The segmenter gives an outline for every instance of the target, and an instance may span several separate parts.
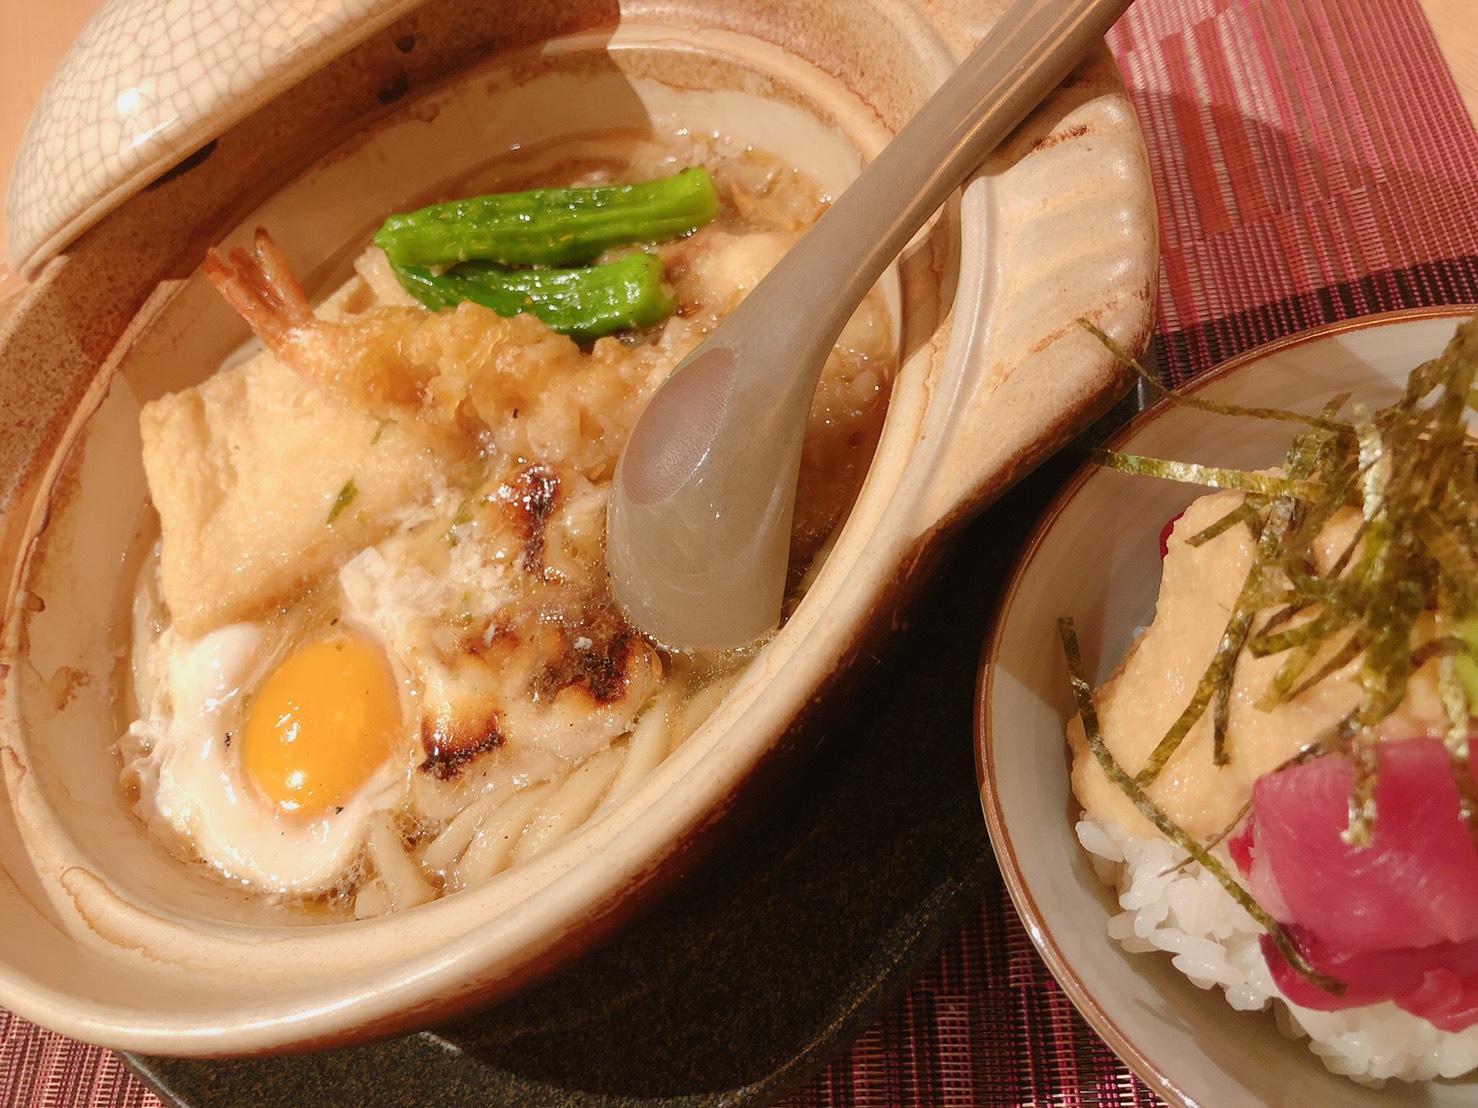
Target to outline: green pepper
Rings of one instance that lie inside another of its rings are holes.
[[[703,167],[694,165],[666,178],[645,182],[582,188],[547,188],[454,200],[388,217],[373,239],[395,265],[441,266],[479,259],[513,265],[571,266],[590,261],[611,247],[657,241],[690,232],[713,218],[719,206],[711,177]]]
[[[583,342],[620,329],[651,326],[668,317],[676,303],[664,283],[664,267],[658,256],[638,251],[608,264],[572,269],[517,269],[486,261],[465,262],[439,274],[421,266],[393,266],[402,285],[425,306],[436,311],[469,299],[505,317],[528,311],[555,330]]]

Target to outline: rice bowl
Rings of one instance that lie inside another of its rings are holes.
[[[1058,741],[1073,710],[1055,620],[1070,614],[1079,627],[1090,682],[1100,685],[1155,607],[1160,529],[1195,497],[1198,489],[1102,470],[1078,473],[1053,503],[1027,544],[1001,605],[981,670],[977,760],[988,824],[1011,893],[1047,963],[1081,1011],[1119,1054],[1166,1099],[1178,1104],[1383,1103],[1408,1097],[1433,1104],[1460,1103],[1472,1080],[1369,1091],[1326,1069],[1277,1031],[1271,1014],[1232,1011],[1263,1006],[1271,985],[1261,955],[1250,948],[1251,920],[1205,875],[1177,868],[1168,842],[1133,841],[1095,824],[1081,824]],[[1343,388],[1376,402],[1391,395],[1414,363],[1442,347],[1463,309],[1428,309],[1332,326],[1252,353],[1196,383],[1197,395],[1223,402],[1308,410]],[[1129,452],[1244,468],[1273,465],[1290,436],[1255,423],[1157,405],[1130,423],[1109,445]],[[1411,1021],[1386,1021],[1389,1043],[1377,1042],[1338,1012],[1300,1016],[1332,1071],[1362,1073],[1375,1082],[1398,1073],[1421,1080],[1471,1066],[1472,1036],[1460,1033],[1440,1047]],[[1121,951],[1116,940],[1165,953],[1158,957]]]

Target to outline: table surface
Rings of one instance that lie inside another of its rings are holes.
[[[1478,20],[1475,21],[1471,0],[1421,0],[1421,5],[1434,31],[1437,41],[1452,72],[1470,114],[1478,120]]]
[[[1410,5],[1373,0],[1247,0],[1242,13],[1236,0],[1144,0],[1111,38],[1146,128],[1161,210],[1163,258],[1158,325],[1160,365],[1181,380],[1242,349],[1312,324],[1419,302],[1478,302],[1478,143],[1461,114],[1478,120],[1478,20],[1472,19],[1472,0],[1417,0],[1462,99],[1459,105],[1441,76],[1443,105],[1428,104],[1441,63],[1429,47],[1410,80],[1395,79],[1401,50],[1421,47],[1406,38],[1388,46],[1380,39],[1385,22],[1421,22]],[[941,1089],[965,1103],[1147,1105],[1154,1097],[1139,1083],[1077,1088],[1078,1080],[1109,1073],[1114,1060],[1055,992],[1030,1025],[974,1027],[965,1014],[1040,1001],[1049,984],[1003,895],[995,897],[898,1008],[865,1034],[857,1049],[787,1100],[787,1108],[942,1101]],[[24,124],[55,62],[101,0],[47,0],[45,4],[7,5],[7,35],[0,38],[0,185],[4,185]],[[44,1088],[59,1035],[8,1056],[21,1075],[12,1086],[0,1051],[0,1104],[140,1106],[159,1103],[117,1070],[116,1059],[88,1055],[85,1073],[70,1059],[67,1091]],[[1321,98],[1320,81],[1363,64],[1399,96],[1377,118],[1346,127],[1360,110]],[[1167,68],[1155,38],[1161,14],[1172,9],[1195,20],[1198,33],[1220,19],[1264,50],[1258,58],[1227,59],[1212,31],[1177,39],[1176,69]],[[1248,114],[1186,113],[1183,92],[1189,82],[1227,95],[1248,92]],[[1280,36],[1299,35],[1306,18],[1337,24],[1338,42],[1324,56],[1308,41],[1280,50]],[[1008,1059],[1029,1057],[1050,1041],[1071,1064],[1065,1076],[1037,1064],[1024,1074]],[[1003,972],[970,961],[981,950],[1006,952],[1011,966]],[[946,1042],[930,1026],[951,1011],[962,1029]],[[0,299],[22,286],[0,265]],[[1286,100],[1256,99],[1283,78]],[[1416,135],[1402,129],[1412,118],[1438,122]],[[1237,64],[1261,65],[1239,90]],[[932,1049],[937,1070],[927,1074],[919,1063]],[[1357,12],[1342,23],[1335,15],[1346,2]],[[1029,1034],[1016,1051],[1002,1035]],[[1003,1066],[982,1060],[990,1043]],[[0,1011],[0,1046],[5,1042],[6,1014]],[[900,1057],[921,1071],[898,1072]],[[962,1062],[969,1071],[961,1077],[948,1068]],[[1385,174],[1396,163],[1412,172]],[[1276,257],[1272,271],[1256,261]]]

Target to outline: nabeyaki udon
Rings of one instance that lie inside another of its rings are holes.
[[[267,349],[193,388],[147,405],[141,417],[145,462],[162,539],[139,584],[134,655],[139,712],[122,743],[123,771],[141,814],[175,850],[223,878],[312,913],[374,915],[455,891],[545,849],[638,779],[694,728],[752,654],[673,655],[645,639],[623,620],[604,587],[603,504],[614,461],[645,398],[813,221],[826,201],[805,173],[714,138],[678,137],[571,148],[569,178],[511,183],[527,186],[461,206],[484,220],[504,207],[603,194],[605,227],[585,252],[548,264],[498,256],[497,236],[481,225],[438,261],[397,246],[396,233],[446,230],[441,215],[389,219],[350,283],[314,309],[270,233],[208,257],[205,271]],[[836,344],[813,405],[794,527],[792,576],[797,582],[854,497],[877,437],[897,356],[884,305],[875,293]],[[647,216],[665,188],[684,193],[664,206],[660,231]],[[633,182],[642,204],[622,210],[623,182]],[[612,206],[628,228],[610,238]]]

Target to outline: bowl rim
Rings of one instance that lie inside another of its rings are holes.
[[[1125,1064],[1158,1095],[1176,1108],[1202,1108],[1201,1104],[1150,1061],[1148,1055],[1080,979],[1073,963],[1064,953],[1024,877],[1009,828],[1002,814],[995,766],[991,708],[995,693],[995,677],[1011,609],[1045,540],[1069,505],[1082,493],[1089,477],[1101,468],[1089,460],[1077,467],[1045,506],[1008,571],[979,659],[974,717],[976,773],[987,830],[1008,893],[1035,948],[1074,1007]],[[1478,304],[1451,304],[1404,308],[1336,321],[1282,336],[1227,358],[1174,391],[1192,396],[1221,382],[1249,366],[1298,347],[1350,333],[1435,320],[1460,320],[1478,314]],[[1145,406],[1103,441],[1104,449],[1116,449],[1175,406],[1174,400],[1162,397]]]

